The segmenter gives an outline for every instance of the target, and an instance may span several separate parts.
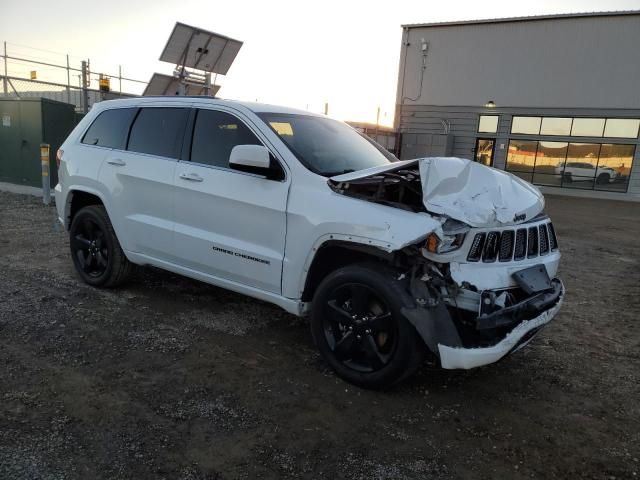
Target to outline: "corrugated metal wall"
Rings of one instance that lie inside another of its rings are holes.
[[[481,106],[490,99],[500,106],[518,107],[611,108],[640,108],[640,90],[636,87],[640,74],[640,14],[633,15],[548,19],[535,21],[420,27],[410,28],[403,36],[397,103],[428,105],[470,105]],[[423,82],[420,91],[420,81],[423,62],[422,41],[428,45]]]

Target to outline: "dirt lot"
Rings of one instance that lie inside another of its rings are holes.
[[[275,307],[158,270],[141,269],[129,285],[116,291],[95,290],[79,282],[72,269],[65,233],[56,227],[53,208],[46,208],[35,198],[0,192],[0,478],[162,478],[203,479],[264,478],[424,479],[437,478],[639,478],[640,466],[640,204],[548,197],[548,211],[554,219],[564,256],[561,270],[568,292],[563,312],[529,347],[497,365],[468,372],[443,372],[426,365],[415,378],[387,393],[364,392],[335,378],[315,352],[306,323]]]

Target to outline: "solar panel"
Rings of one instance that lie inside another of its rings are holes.
[[[159,59],[177,65],[223,75],[226,75],[231,65],[235,59],[243,43],[225,36],[177,22]]]
[[[179,95],[181,81],[179,77],[158,73],[154,73],[143,93],[143,96],[168,96]],[[206,86],[204,84],[186,81],[182,82],[185,86],[185,95],[205,95]],[[211,85],[209,96],[215,96],[220,88],[220,85]]]

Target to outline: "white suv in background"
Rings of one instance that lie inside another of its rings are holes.
[[[312,335],[322,355],[341,377],[364,387],[384,388],[411,374],[429,353],[445,368],[470,368],[494,362],[525,345],[558,312],[565,289],[555,277],[560,257],[553,225],[543,212],[544,200],[538,189],[508,173],[456,158],[430,158],[401,161],[345,124],[319,115],[275,106],[190,97],[147,97],[97,103],[71,134],[58,152],[60,182],[54,191],[60,220],[69,231],[71,257],[82,280],[97,287],[112,287],[124,282],[133,265],[151,265],[276,304],[295,315],[310,317]]]
[[[563,176],[565,182],[582,181],[596,182],[598,184],[607,184],[616,180],[619,175],[617,171],[610,167],[600,166],[597,167],[591,163],[587,162],[579,162],[567,161],[559,164],[555,169],[555,173]]]

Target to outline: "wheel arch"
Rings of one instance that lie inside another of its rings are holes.
[[[67,231],[71,228],[71,224],[75,215],[76,215],[79,210],[88,205],[103,205],[108,212],[107,206],[100,192],[90,188],[82,187],[73,187],[68,190],[68,193],[66,198],[64,223]]]
[[[305,270],[305,276],[301,296],[302,302],[310,302],[318,286],[326,276],[339,268],[356,263],[371,262],[386,265],[392,264],[396,253],[387,251],[373,245],[336,239],[330,239],[313,248],[314,254]]]

